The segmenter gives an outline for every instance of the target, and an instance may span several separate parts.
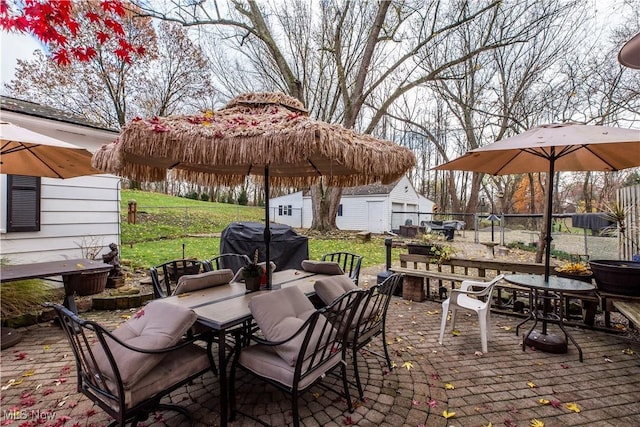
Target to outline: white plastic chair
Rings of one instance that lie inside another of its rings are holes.
[[[505,275],[499,275],[489,282],[483,282],[468,280],[462,282],[460,289],[453,289],[450,296],[442,304],[442,316],[439,343],[442,344],[447,321],[448,310],[451,310],[451,323],[452,329],[455,328],[455,322],[457,309],[459,308],[476,312],[479,316],[479,320],[482,349],[483,353],[488,353],[488,343],[487,345],[489,330],[490,308],[492,299],[491,296],[494,288],[498,281],[502,279]],[[482,296],[487,296],[486,301],[477,298]],[[472,290],[475,288],[484,288],[480,290]]]

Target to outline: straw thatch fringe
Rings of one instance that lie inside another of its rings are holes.
[[[350,186],[369,184],[379,181],[385,183],[393,182],[415,164],[415,157],[412,152],[391,142],[374,138],[339,126],[313,120],[297,109],[303,105],[299,101],[281,94],[247,94],[233,99],[225,109],[194,116],[179,116],[132,121],[123,130],[118,142],[105,147],[95,154],[93,164],[95,168],[143,181],[165,180],[167,169],[174,168],[174,176],[179,179],[206,185],[235,185],[243,182],[247,174],[263,176],[265,164],[270,166],[272,185],[306,186],[316,183],[322,175],[327,185]]]
[[[283,93],[275,92],[265,92],[263,93],[247,93],[239,95],[229,101],[223,109],[228,109],[240,105],[250,105],[273,104],[281,105],[293,110],[306,113],[308,112],[302,103],[297,99]]]

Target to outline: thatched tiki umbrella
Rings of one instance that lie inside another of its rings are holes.
[[[189,116],[157,117],[145,120],[136,118],[124,127],[118,140],[103,147],[93,156],[93,165],[98,169],[140,181],[165,181],[167,171],[171,169],[174,179],[206,185],[237,185],[243,183],[247,175],[254,175],[264,182],[266,207],[265,218],[266,259],[269,260],[269,185],[304,187],[315,184],[322,178],[326,185],[341,187],[393,182],[415,165],[415,157],[409,149],[335,125],[311,119],[300,101],[281,93],[248,93],[234,98],[221,110]]]

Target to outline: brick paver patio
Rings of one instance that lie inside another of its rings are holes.
[[[303,397],[301,415],[304,426],[485,426],[529,426],[534,418],[549,426],[640,426],[640,348],[612,334],[590,330],[570,329],[584,350],[584,363],[579,363],[576,349],[570,343],[568,353],[559,355],[521,349],[521,338],[515,335],[515,326],[520,319],[493,314],[488,354],[475,354],[481,348],[476,317],[459,315],[459,337],[447,333],[443,347],[437,341],[440,319],[440,304],[435,302],[414,303],[394,297],[388,316],[388,341],[397,367],[389,373],[381,368],[381,359],[368,353],[363,355],[367,363],[361,364],[367,399],[351,415],[346,410],[346,403],[334,393],[317,386]],[[110,422],[104,413],[76,391],[75,361],[59,327],[48,323],[21,329],[24,338],[19,344],[1,352],[2,414],[0,425],[34,426],[38,415],[44,425],[101,426]],[[248,377],[240,376],[237,395],[239,408],[274,425],[291,425],[290,404],[283,394]],[[217,426],[219,389],[215,376],[208,374],[190,385],[174,392],[170,399],[189,408],[198,426]],[[94,311],[82,316],[115,326],[124,320],[129,311]],[[183,418],[168,411],[150,418],[145,424],[175,426],[187,424]],[[255,425],[249,418],[241,416],[231,425]],[[333,377],[325,381],[332,389],[340,390],[340,383]],[[447,419],[443,415],[444,410],[456,414]],[[380,350],[380,342],[372,346]]]

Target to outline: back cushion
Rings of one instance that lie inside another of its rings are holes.
[[[303,270],[310,272],[321,274],[334,275],[344,275],[344,272],[340,266],[337,262],[327,261],[321,261],[303,260],[301,264]]]
[[[197,319],[195,312],[189,308],[175,305],[158,300],[154,300],[140,310],[111,334],[123,342],[134,347],[149,350],[163,349],[177,344]],[[120,371],[121,378],[126,388],[136,383],[163,359],[164,354],[157,355],[135,352],[124,347],[107,337],[107,342]],[[96,344],[93,348],[98,366],[105,373],[112,373],[107,357],[100,345]]]
[[[282,341],[292,336],[315,311],[314,306],[299,288],[293,286],[252,297],[249,303],[250,310],[256,322],[268,341]],[[275,350],[282,359],[294,367],[305,334],[301,333],[294,339],[284,344],[275,346]]]
[[[337,298],[349,291],[358,288],[348,276],[344,275],[337,275],[330,277],[322,278],[315,281],[314,289],[319,298],[327,305],[334,301]]]
[[[223,269],[192,275],[185,275],[180,277],[173,293],[173,295],[177,295],[211,287],[227,284],[233,279],[234,275],[232,269]]]

